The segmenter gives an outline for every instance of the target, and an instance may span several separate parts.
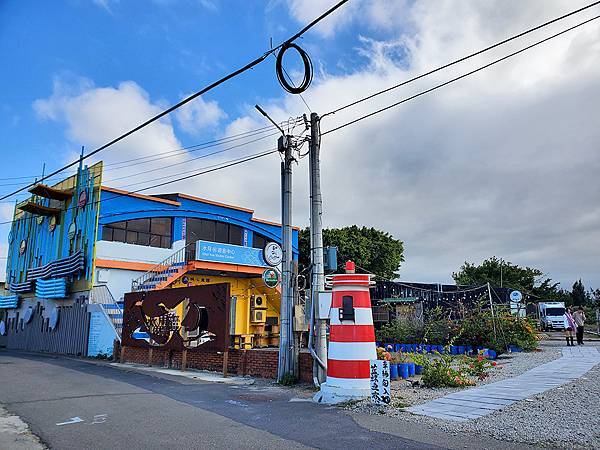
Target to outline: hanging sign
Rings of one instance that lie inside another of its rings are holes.
[[[391,401],[390,365],[389,361],[381,360],[370,360],[370,382],[371,402],[380,405],[389,405]]]
[[[49,221],[49,223],[48,227],[50,232],[54,232],[54,231],[56,228],[57,220],[56,216],[52,216]]]
[[[511,301],[517,303],[521,301],[522,299],[522,295],[520,291],[515,291],[517,290],[510,292],[510,297]]]
[[[271,266],[275,266],[279,265],[282,261],[283,254],[281,246],[275,242],[270,242],[265,245],[263,256],[265,261]]]
[[[274,269],[270,268],[264,271],[262,275],[262,278],[265,285],[266,286],[270,288],[275,288],[280,282],[280,275],[278,271]]]

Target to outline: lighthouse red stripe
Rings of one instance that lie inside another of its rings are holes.
[[[370,378],[370,368],[369,361],[349,360],[337,360],[329,359],[327,364],[327,376],[338,378],[358,379],[363,378]]]
[[[353,308],[370,308],[371,306],[370,296],[368,291],[360,292],[362,291],[334,291],[332,298],[332,308],[341,308],[343,303],[343,296],[349,296],[353,297]]]
[[[335,342],[374,342],[375,340],[374,325],[330,325],[330,341]]]

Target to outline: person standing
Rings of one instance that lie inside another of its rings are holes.
[[[567,343],[567,346],[574,346],[573,339],[573,334],[576,329],[576,325],[570,308],[567,308],[563,316],[564,325],[565,331],[565,335]]]
[[[584,329],[585,322],[586,318],[584,310],[582,306],[579,306],[577,311],[573,314],[573,318],[576,326],[576,333],[577,341],[578,345],[584,345],[583,339]]]

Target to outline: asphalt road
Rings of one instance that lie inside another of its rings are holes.
[[[230,449],[261,448],[316,448],[339,449],[382,448],[424,449],[447,448],[507,448],[506,443],[474,440],[472,436],[448,436],[428,427],[406,428],[399,424],[385,423],[375,417],[359,420],[341,409],[307,402],[289,402],[298,392],[264,382],[249,386],[226,385],[119,369],[104,363],[0,350],[0,403],[10,412],[19,415],[50,449],[158,449],[225,448]]]

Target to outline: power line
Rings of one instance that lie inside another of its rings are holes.
[[[337,131],[348,126],[385,111],[400,105],[421,96],[441,88],[462,79],[481,71],[487,68],[541,44],[586,24],[596,19],[600,18],[600,15],[598,15],[550,36],[500,58],[493,61],[478,68],[451,79],[445,82],[394,103],[353,120],[322,133],[324,135]]]
[[[233,135],[221,139],[210,141],[152,155],[120,161],[103,165],[103,172],[125,169],[133,166],[137,166],[173,157],[223,145],[232,142],[262,134],[275,130],[275,126],[268,126],[259,129]],[[155,169],[110,180],[108,182],[121,179],[170,167],[175,165],[184,164],[199,159],[217,154],[255,142],[278,134],[280,133],[276,132],[221,150],[209,153],[204,155],[171,165],[165,166]],[[298,118],[292,118],[287,121],[281,122],[281,126],[294,127],[304,120],[300,117]],[[10,183],[6,184],[0,184],[0,187],[12,185],[23,185],[27,183]],[[64,180],[66,177],[56,177],[51,180]],[[111,167],[111,166],[122,164],[120,167]],[[68,176],[76,176],[75,172]],[[156,156],[158,155],[167,155],[165,156]],[[145,159],[147,161],[139,161]]]
[[[341,0],[294,35],[276,47],[267,51],[257,58],[243,66],[184,99],[132,129],[80,158],[41,178],[39,183],[65,170],[70,167],[77,165],[82,160],[90,157],[111,146],[163,117],[198,97],[259,64],[263,61],[271,54],[283,47],[288,45],[301,36],[315,25],[349,1],[347,0]],[[20,188],[13,192],[0,198],[2,200],[20,192],[35,184],[31,183],[24,187]]]
[[[338,108],[321,116],[321,118],[338,112],[361,103],[388,92],[425,77],[479,55],[517,39],[540,29],[583,11],[600,4],[600,0],[588,5],[553,19],[508,38],[475,52],[419,75],[365,97]]]
[[[127,191],[127,194],[133,194],[142,192],[192,178],[234,166],[270,155],[279,151],[276,149],[269,150],[249,155],[245,157],[232,160],[223,163],[217,167],[213,166],[204,167],[199,171],[187,176],[181,177],[168,181],[159,183],[132,191]],[[0,222],[0,225],[10,224],[23,221],[36,219],[36,216],[31,216],[9,221]],[[123,194],[119,194],[105,199],[99,199],[90,203],[90,205],[104,203],[111,200],[122,197]],[[77,205],[72,206],[61,211],[66,211],[76,209]]]

